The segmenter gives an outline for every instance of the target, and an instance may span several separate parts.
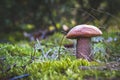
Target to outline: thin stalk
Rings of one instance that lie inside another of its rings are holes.
[[[64,34],[60,41],[58,52],[58,58],[60,61],[60,52],[62,45],[62,43],[64,39],[65,35]]]

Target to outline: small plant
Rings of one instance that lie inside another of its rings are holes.
[[[38,39],[36,44],[35,45],[35,49],[34,47],[35,51],[35,52],[40,51],[41,53],[40,57],[38,58],[42,61],[49,60],[55,60],[59,59],[59,52],[61,56],[63,54],[64,54],[65,51],[63,50],[65,50],[64,47],[60,47],[62,48],[60,49],[59,46],[51,48],[50,47],[47,51],[46,48],[47,47],[42,46],[40,41]],[[60,52],[58,51],[60,50]]]

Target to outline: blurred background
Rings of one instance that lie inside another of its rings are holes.
[[[91,24],[96,26],[102,30],[107,36],[110,31],[110,33],[113,32],[118,35],[120,36],[120,28],[119,23],[120,25],[120,18],[119,20],[120,15],[120,11],[119,7],[120,3],[120,0],[0,0],[0,42],[4,42],[11,41],[11,42],[18,41],[26,39],[31,40],[33,40],[38,37],[44,38],[48,35],[51,35],[55,33],[56,32],[65,32],[69,31],[69,29],[77,25],[82,24]]]

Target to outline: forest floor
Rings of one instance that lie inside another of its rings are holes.
[[[69,40],[65,38],[62,41],[63,35],[59,33],[57,33],[52,36],[48,37],[47,38],[43,40],[39,40],[30,42],[26,41],[17,42],[13,44],[14,43],[1,43],[0,46],[0,80],[45,80],[119,80],[120,78],[120,67],[119,52],[119,48],[120,46],[116,46],[114,50],[113,47],[120,42],[116,43],[111,42],[111,44],[106,44],[106,45],[101,42],[94,45],[100,50],[96,50],[95,53],[94,58],[95,56],[95,61],[90,62],[86,60],[82,59],[76,59],[75,54],[75,50],[73,46],[70,45],[74,43],[74,40]],[[110,54],[107,54],[101,51],[101,46],[105,48],[109,48]],[[114,56],[111,56],[111,51],[113,54],[112,55]],[[113,51],[117,51],[115,52],[113,53]],[[112,52],[111,50],[112,48]]]

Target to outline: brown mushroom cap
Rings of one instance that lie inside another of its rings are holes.
[[[67,33],[66,37],[71,39],[75,39],[81,37],[91,37],[98,36],[102,35],[102,32],[100,31],[101,30],[96,27],[91,25],[81,24],[83,25],[79,25],[74,27]]]

